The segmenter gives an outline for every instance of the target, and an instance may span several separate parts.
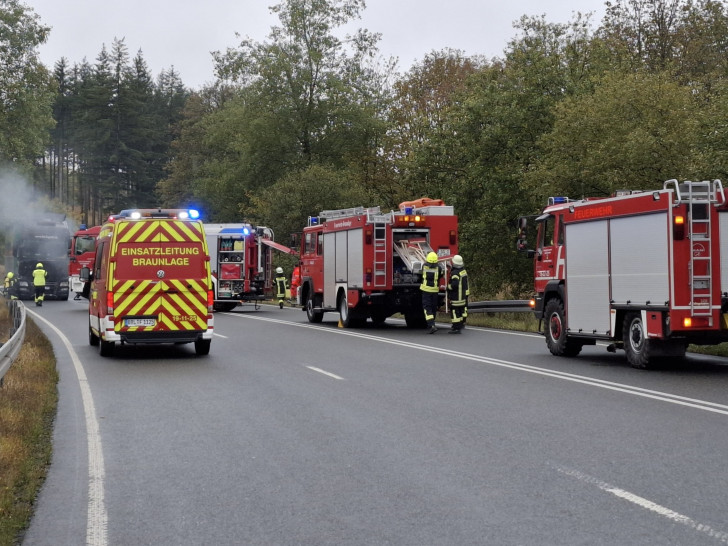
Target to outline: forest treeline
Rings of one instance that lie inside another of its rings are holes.
[[[172,69],[153,77],[140,52],[131,57],[122,39],[101,50],[94,61],[74,65],[61,58],[51,70],[40,64],[34,51],[50,32],[32,11],[16,0],[0,0],[0,78],[0,160],[24,170],[36,187],[89,223],[98,223],[105,214],[133,206],[199,206],[209,222],[247,221],[272,228],[283,243],[319,210],[362,205],[395,208],[399,202],[423,197],[440,198],[453,205],[460,219],[461,251],[479,297],[521,297],[531,290],[531,265],[514,251],[515,222],[519,215],[536,213],[550,195],[605,196],[617,189],[655,189],[668,179],[721,179],[728,182],[728,9],[725,2],[712,0],[613,0],[606,3],[602,21],[577,12],[569,23],[554,23],[537,16],[525,16],[515,25],[514,36],[498,58],[467,57],[457,50],[432,51],[405,73],[377,51],[378,35],[362,29],[343,37],[342,26],[356,21],[365,8],[365,0],[283,0],[271,8],[280,21],[261,43],[247,39],[213,55],[217,81],[199,90],[188,89]]]

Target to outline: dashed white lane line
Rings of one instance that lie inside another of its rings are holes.
[[[316,372],[330,377],[339,380],[344,380],[344,378],[332,373],[326,371],[316,367],[310,366],[305,366],[309,369]]]
[[[105,503],[104,491],[105,485],[105,468],[99,427],[92,395],[82,363],[67,337],[55,326],[36,312],[28,310],[36,320],[42,321],[58,335],[68,351],[74,366],[80,387],[85,417],[88,452],[88,499],[86,541],[86,546],[106,546],[108,542],[107,534],[108,518]]]
[[[585,483],[596,486],[601,490],[620,498],[659,515],[676,523],[681,524],[695,531],[703,533],[712,538],[718,539],[721,543],[728,544],[728,533],[716,530],[707,525],[698,522],[689,517],[630,492],[576,470],[560,467],[556,469],[561,473],[575,478]]]

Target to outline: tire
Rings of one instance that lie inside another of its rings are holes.
[[[99,344],[98,344],[100,356],[105,357],[109,357],[113,355],[114,350],[115,346],[115,342],[109,342],[99,338]]]
[[[623,325],[623,344],[627,359],[631,366],[638,369],[647,369],[651,367],[653,363],[652,354],[655,342],[647,337],[645,328],[642,318],[641,313],[628,313],[625,317]]]
[[[573,357],[579,354],[583,345],[574,339],[570,339],[567,333],[565,312],[563,303],[560,299],[556,298],[548,301],[545,307],[545,322],[544,331],[546,342],[550,352],[554,355],[558,356]]]
[[[408,328],[413,329],[423,329],[427,326],[427,322],[424,316],[424,311],[420,310],[417,312],[408,312],[404,313],[405,319],[406,324]]]
[[[307,317],[309,322],[314,323],[321,323],[323,318],[323,311],[317,310],[314,309],[315,305],[315,298],[318,299],[313,292],[310,292],[306,301],[306,311]]]
[[[348,302],[345,294],[340,297],[338,305],[341,323],[344,328],[355,328],[364,326],[367,320],[359,314],[356,310],[348,308]]]
[[[339,299],[338,310],[339,308],[340,321],[341,325],[345,328],[349,328],[352,326],[351,321],[351,311],[348,307],[347,299],[345,293]]]
[[[204,356],[209,354],[211,346],[211,340],[207,339],[201,339],[194,342],[195,350],[196,355],[200,356]]]
[[[89,324],[89,345],[94,346],[98,346],[100,341],[98,337],[93,332]]]
[[[384,312],[375,312],[371,314],[371,318],[372,322],[375,326],[379,327],[384,325],[388,317],[387,316]]]

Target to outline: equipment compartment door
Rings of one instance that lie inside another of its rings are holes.
[[[565,238],[567,250],[566,256],[567,320],[570,333],[597,334],[606,335],[610,329],[610,319],[608,253],[608,221],[604,220],[567,225]]]

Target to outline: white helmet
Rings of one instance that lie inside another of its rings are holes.
[[[283,272],[283,268],[281,267],[277,267],[276,272],[278,274],[282,274]]]
[[[464,263],[463,259],[461,255],[454,255],[452,259],[452,264],[457,267],[463,267]]]

